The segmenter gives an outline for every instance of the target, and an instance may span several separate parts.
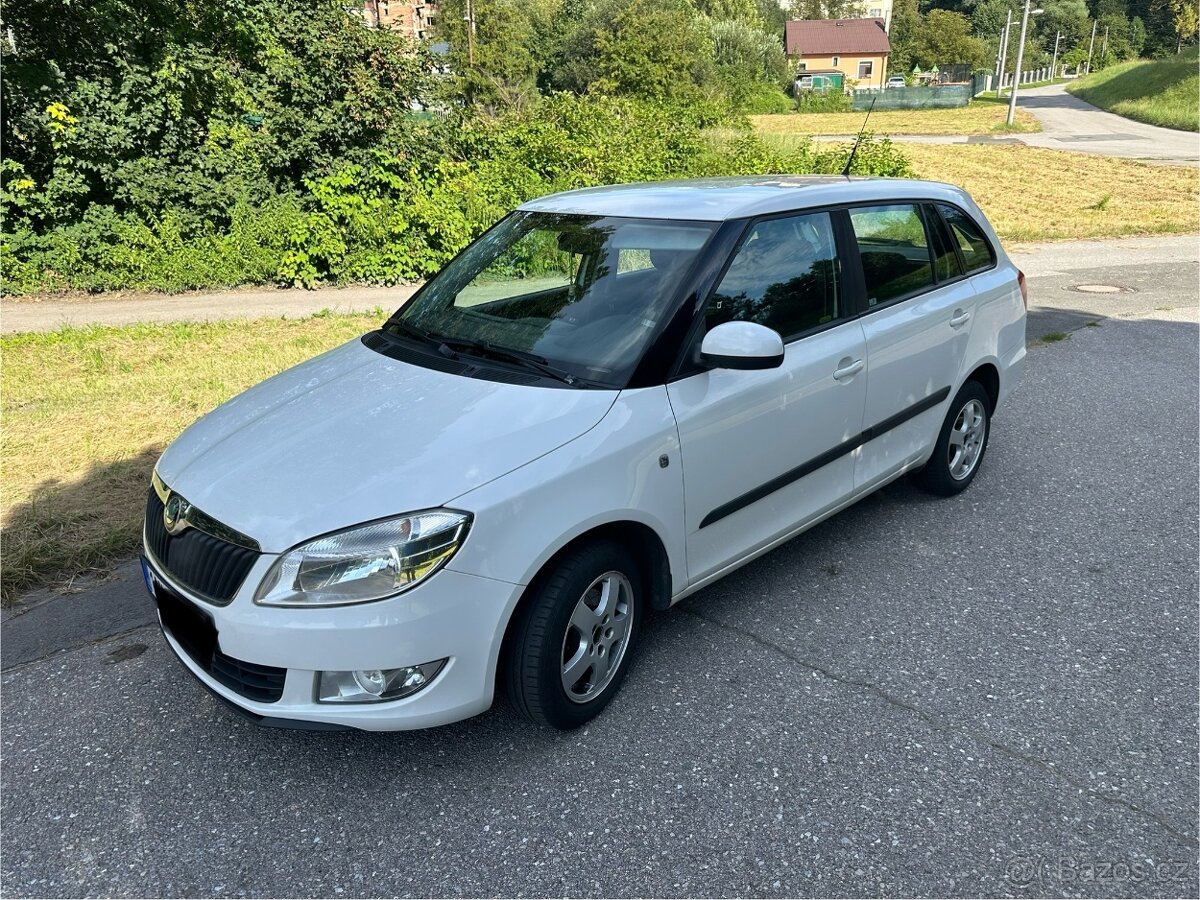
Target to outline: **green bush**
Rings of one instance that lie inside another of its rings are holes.
[[[261,206],[237,205],[226,228],[209,227],[189,236],[181,226],[181,217],[170,211],[149,224],[129,215],[121,216],[109,207],[90,207],[79,222],[38,234],[26,227],[0,235],[0,257],[4,274],[3,293],[15,295],[73,289],[92,291],[131,289],[176,292],[189,289],[269,282],[278,276],[286,247],[286,237],[302,215],[296,199],[277,198]]]
[[[710,176],[774,174],[841,174],[849,157],[851,144],[817,144],[807,137],[786,142],[768,141],[752,131],[717,134],[712,137],[709,154],[694,174]],[[852,174],[862,176],[899,177],[914,177],[911,165],[898,146],[886,137],[878,139],[868,132],[863,135],[854,159]]]
[[[850,111],[852,107],[852,97],[838,90],[824,91],[804,91],[799,93],[796,99],[796,109],[802,113],[825,113]]]
[[[392,30],[365,28],[340,0],[192,0],[102,0],[63,7],[61,0],[26,0],[5,13],[13,38],[0,43],[5,121],[0,169],[1,258],[4,294],[135,289],[171,292],[248,283],[387,283],[426,277],[513,207],[534,196],[577,187],[706,175],[838,171],[836,152],[807,145],[783,153],[762,143],[739,121],[732,141],[712,141],[710,133],[729,124],[730,111],[779,112],[789,104],[777,86],[784,72],[777,36],[751,4],[704,3],[697,12],[690,0],[568,0],[543,7],[506,0],[478,0],[475,10],[489,21],[479,30],[478,67],[469,76],[439,73],[427,51]],[[906,164],[893,147],[863,145],[855,170],[897,175]],[[512,40],[527,32],[545,53],[510,54]],[[457,29],[452,0],[439,18]],[[552,84],[574,88],[571,93],[538,93]]]
[[[772,85],[760,84],[745,94],[740,102],[738,107],[741,112],[748,115],[765,114],[779,114],[791,112],[795,107],[794,101],[782,90]]]

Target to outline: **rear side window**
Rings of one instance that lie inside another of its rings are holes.
[[[834,320],[841,314],[835,240],[829,213],[818,213],[756,222],[734,257],[706,309],[706,327],[710,329],[727,321],[751,321],[776,330],[786,339]]]
[[[853,209],[849,212],[863,267],[868,308],[929,288],[934,284],[933,269],[923,220],[917,204],[894,204]]]
[[[955,207],[939,204],[939,209],[948,226],[952,237],[960,250],[967,273],[973,273],[990,267],[995,263],[996,259],[993,251],[978,225],[964,213]]]
[[[956,252],[945,227],[934,209],[930,206],[924,206],[923,211],[926,217],[933,250],[934,264],[938,282],[953,280],[963,275],[963,270]]]

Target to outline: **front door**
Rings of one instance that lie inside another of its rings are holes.
[[[712,370],[696,372],[668,385],[668,393],[679,430],[684,471],[689,582],[699,581],[746,556],[842,501],[853,489],[853,441],[861,430],[865,394],[865,337],[845,298],[831,216],[825,212],[760,220],[751,225],[705,309],[704,330],[731,320],[753,321],[779,331],[786,344],[782,367],[763,371]]]

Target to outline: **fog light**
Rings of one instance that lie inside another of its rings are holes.
[[[341,703],[366,703],[396,700],[415,694],[430,683],[442,669],[448,659],[442,659],[431,662],[401,668],[346,671],[329,671],[320,673],[318,689],[318,702]]]

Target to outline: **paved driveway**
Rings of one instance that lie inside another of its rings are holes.
[[[894,134],[889,136],[893,141],[932,144],[1018,144],[1175,165],[1200,166],[1200,135],[1144,124],[1104,111],[1069,94],[1063,84],[1018,90],[1018,106],[1032,113],[1042,125],[1042,132],[995,135],[928,135]],[[850,140],[854,135],[820,135],[815,140]]]
[[[1062,84],[1018,90],[1018,105],[1033,114],[1042,125],[1042,132],[1020,135],[1020,140],[1028,145],[1110,156],[1191,165],[1200,164],[1200,135],[1141,123],[1102,110],[1068,93]]]
[[[1122,254],[1100,250],[1091,268],[1059,250],[1035,261],[1036,330],[1055,314],[1070,337],[1031,347],[1027,380],[999,416],[983,470],[969,492],[947,501],[928,498],[901,481],[654,619],[623,690],[603,716],[583,731],[564,735],[532,729],[503,708],[438,731],[388,735],[278,732],[247,725],[200,690],[162,645],[136,577],[110,585],[130,610],[116,636],[57,653],[45,645],[3,674],[1,887],[5,895],[594,895],[615,896],[830,895],[1195,896],[1197,892],[1197,721],[1198,385],[1194,256],[1118,266]],[[48,602],[4,623],[4,654],[30,647],[31,615],[87,623],[106,605],[94,591]],[[1068,288],[1101,281],[1138,289],[1136,294],[1091,297]]]

